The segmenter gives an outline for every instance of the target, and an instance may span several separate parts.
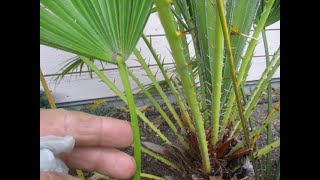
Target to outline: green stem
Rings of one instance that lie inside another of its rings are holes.
[[[216,34],[215,39],[216,37],[215,52],[215,59],[216,60],[212,61],[213,65],[212,70],[213,79],[212,83],[212,90],[213,94],[212,99],[212,113],[211,117],[212,129],[212,137],[211,141],[213,146],[215,146],[218,141],[219,137],[219,125],[220,113],[221,91],[222,77],[224,46],[223,32],[222,29],[219,14],[217,14],[216,17]]]
[[[179,99],[182,101],[186,101],[186,97],[185,97],[181,86],[177,77],[172,77],[171,80],[173,84],[176,89],[176,90],[179,95]],[[188,113],[187,115],[190,119],[189,115],[188,115],[189,113],[187,112],[189,111],[187,107],[188,107],[187,103],[185,106],[186,107],[185,111],[186,109],[186,113]],[[192,130],[195,131],[195,130],[196,129]],[[191,118],[190,121],[191,123]]]
[[[229,121],[232,122],[234,122],[238,114],[238,110],[237,106],[234,106],[232,110],[232,114]],[[245,107],[248,103],[248,101],[245,95],[244,91],[244,87],[240,87],[242,92],[244,104]],[[251,130],[252,131],[254,126],[253,125],[252,121],[250,116],[248,116],[248,119]],[[234,126],[234,127],[238,127],[238,125],[239,123]]]
[[[51,94],[48,86],[45,79],[41,69],[40,67],[40,80],[44,89],[46,95],[48,99],[48,101],[50,105],[51,109],[56,109],[56,107],[55,103]]]
[[[246,52],[242,60],[243,60],[243,64],[242,62],[239,72],[239,76],[241,77],[241,84],[245,82],[244,75],[247,74],[249,68],[248,67],[251,63],[253,54],[258,40],[257,40],[261,32],[265,26],[265,24],[268,18],[275,0],[267,0],[269,1],[265,1],[265,10],[261,16],[260,20],[259,21],[256,25],[254,32],[250,41]]]
[[[175,8],[175,9],[171,7],[172,12],[176,19],[177,19],[177,23],[179,27],[179,30],[182,31],[184,29],[188,30],[187,24],[185,24],[181,17],[181,12],[179,8]],[[176,4],[176,1],[174,1],[174,4]]]
[[[250,147],[249,130],[248,132],[247,123],[244,115],[243,108],[241,102],[241,100],[239,88],[237,80],[236,71],[233,58],[231,45],[226,18],[224,15],[224,7],[223,0],[218,0],[217,2],[220,19],[222,26],[228,56],[229,56],[229,63],[231,71],[233,88],[236,96],[236,100],[239,112],[240,118],[242,125],[247,147],[248,148]],[[253,157],[252,153],[250,153],[250,154],[257,180],[259,179],[258,175],[257,166],[254,158]]]
[[[145,148],[141,146],[141,150],[144,154],[145,153],[150,156],[156,159],[170,167],[180,172],[181,172],[181,170],[178,166],[174,164],[170,161],[159,155],[153,152],[152,151]]]
[[[239,88],[241,88],[241,93],[243,98],[244,104],[245,105],[246,105],[248,101],[247,97],[245,93],[245,87],[244,86]],[[253,124],[251,118],[252,117],[248,117],[249,124],[251,129],[250,131],[254,130],[253,129]],[[233,113],[237,113],[237,109],[234,109]]]
[[[280,138],[278,138],[278,139],[271,143],[272,144],[267,145],[258,151],[259,152],[254,153],[254,158],[258,159],[270,152],[274,149],[279,147],[280,145]]]
[[[106,77],[104,73],[99,70],[94,64],[94,63],[87,58],[82,58],[83,61],[88,65],[90,69],[94,71],[99,78],[118,96],[124,103],[128,105],[128,103],[125,95],[117,88],[113,82]],[[169,144],[172,144],[168,138],[160,132],[160,130],[156,128],[152,122],[148,120],[148,119],[142,112],[137,109],[136,108],[136,112],[139,117],[158,135],[163,141]]]
[[[251,95],[249,100],[245,107],[244,111],[245,117],[246,118],[250,117],[260,98],[262,93],[266,88],[268,84],[271,80],[274,74],[280,65],[280,48],[279,48],[273,57],[269,65],[265,70],[261,76],[261,77],[258,83],[257,83],[253,92]],[[237,130],[242,128],[238,122],[234,127],[234,131],[238,131]]]
[[[141,173],[141,177],[142,177],[155,180],[166,180],[168,179],[164,178],[150,174],[145,173]]]
[[[146,63],[145,64],[145,60],[142,57],[140,53],[137,49],[134,49],[134,54],[149,78],[152,82],[153,86],[154,85],[158,92],[161,97],[167,106],[169,110],[172,114],[174,118],[177,122],[181,129],[185,129],[185,128],[179,116],[172,105],[168,98],[162,89],[157,80]]]
[[[82,180],[85,180],[85,177],[82,170],[76,169],[76,173],[78,177]]]
[[[264,45],[266,60],[266,65],[267,67],[270,63],[270,61],[268,45],[265,28],[263,28],[262,33],[262,34]],[[266,158],[267,162],[266,169],[266,179],[269,180],[271,176],[271,153],[268,153]],[[272,92],[271,81],[268,85],[267,89],[268,103],[268,111],[270,112],[272,108]],[[267,144],[270,144],[272,141],[272,125],[273,124],[269,123],[267,129]]]
[[[250,116],[253,111],[254,108],[257,104],[258,103],[261,96],[261,95],[266,88],[269,83],[270,85],[270,82],[274,74],[280,65],[280,47],[277,52],[275,54],[272,60],[262,75],[259,81],[256,85],[255,89],[252,94],[245,108],[245,116],[248,117]]]
[[[158,56],[155,51],[151,45],[151,44],[144,34],[143,33],[142,37],[147,46],[152,54],[155,60],[167,83],[177,102],[182,114],[186,120],[188,125],[192,131],[195,131],[195,127],[194,126],[191,122],[191,120],[188,114],[186,102],[181,99],[182,94],[179,94],[173,84],[167,73],[164,68]]]
[[[128,71],[128,72],[130,76],[141,89],[151,102],[157,110],[161,115],[162,117],[167,123],[176,136],[177,138],[183,146],[187,149],[188,149],[188,145],[187,144],[184,140],[184,139],[179,133],[177,129],[172,122],[168,116],[163,110],[159,104],[153,97],[145,88],[140,82],[136,76],[129,70]]]
[[[184,9],[185,9],[187,17],[187,22],[189,23],[189,27],[195,27],[197,30],[189,32],[192,36],[193,43],[196,56],[197,70],[199,79],[200,97],[201,97],[200,102],[200,106],[203,111],[203,118],[205,122],[205,127],[210,126],[209,114],[207,110],[209,106],[207,102],[208,99],[212,97],[208,95],[211,93],[212,88],[209,89],[208,87],[211,81],[210,76],[210,71],[208,71],[209,67],[209,61],[207,57],[208,53],[206,52],[208,43],[206,34],[207,26],[205,19],[206,19],[206,14],[203,12],[206,12],[205,5],[206,1],[200,1],[196,3],[194,0],[190,0],[190,6],[187,5]],[[192,18],[188,11],[191,10],[193,15]]]
[[[219,13],[219,15],[222,26],[223,33],[226,45],[227,51],[227,53],[229,57],[229,62],[231,71],[233,87],[235,92],[237,105],[239,110],[241,122],[243,126],[244,130],[245,139],[246,141],[247,147],[250,147],[249,133],[247,127],[246,121],[244,117],[243,108],[241,102],[241,100],[239,88],[236,77],[236,72],[233,58],[230,40],[228,30],[226,19],[224,15],[224,7],[223,2],[222,0],[218,0],[217,2]]]
[[[253,141],[252,139],[252,145],[254,145],[264,130],[266,126],[267,126],[271,123],[278,117],[280,116],[280,100],[270,111],[267,116],[263,122],[261,127],[258,129],[252,132],[253,138],[252,137]]]
[[[275,178],[273,179],[277,180],[280,180],[280,157],[279,157],[276,169]]]
[[[188,103],[191,109],[192,115],[194,119],[197,137],[199,144],[200,151],[202,159],[202,168],[205,173],[209,173],[211,168],[210,165],[208,149],[205,132],[204,126],[204,122],[200,110],[199,103],[197,97],[196,90],[192,81],[191,73],[189,71],[189,64],[186,63],[185,57],[183,53],[182,48],[181,42],[178,35],[176,31],[175,21],[173,17],[172,13],[170,9],[170,1],[164,0],[154,0],[156,7],[157,7],[160,19],[166,34],[167,39],[169,43],[172,53],[172,55],[176,63],[178,73],[181,79],[183,87],[184,88]]]
[[[136,108],[129,79],[126,66],[125,61],[122,56],[117,56],[118,67],[123,86],[124,86],[125,91],[127,100],[129,106],[129,110],[131,119],[131,123],[133,131],[134,147],[134,157],[136,164],[136,171],[134,177],[135,180],[140,180],[141,166],[141,156],[140,145],[141,147],[140,138],[139,125],[136,110]]]
[[[233,123],[234,126],[235,119],[238,117],[238,107],[235,105],[234,105],[232,114],[229,121]]]
[[[250,139],[252,140],[252,144],[251,146],[252,148],[259,137],[260,137],[262,132],[264,132],[264,131],[269,123],[272,123],[276,118],[280,116],[280,101],[279,101],[268,114],[264,120],[263,119],[262,125],[259,127],[260,128],[255,130],[250,133]],[[244,141],[240,141],[242,142],[237,143],[237,145],[233,147],[230,151],[227,156],[233,154],[233,153],[244,145]],[[233,135],[234,134],[229,135],[232,137]]]
[[[260,159],[258,160],[259,162],[260,176],[260,180],[264,180],[264,176],[263,167],[262,160]]]
[[[198,73],[200,89],[201,100],[200,103],[201,109],[207,109],[208,107],[207,98],[206,100],[207,94],[207,87],[205,78],[202,65],[201,67],[200,57],[201,59],[200,54],[197,59],[197,63]],[[205,127],[206,127],[210,126],[209,115],[208,111],[204,111],[203,114],[203,115],[205,122]]]
[[[173,1],[174,7],[176,8],[171,8],[174,15],[178,22],[179,31],[183,31],[188,30],[188,29],[187,25],[183,22],[181,12],[180,6],[179,6],[177,1]],[[186,61],[189,63],[190,61],[190,54],[188,45],[187,40],[187,36],[185,35],[186,36],[182,36],[181,39],[183,47],[183,49]]]
[[[150,129],[154,131],[160,138],[161,139],[166,143],[168,144],[172,144],[172,142],[156,127],[155,126],[144,114],[145,113],[143,113],[137,109],[136,108],[137,114],[142,120],[143,121],[148,125]]]
[[[257,42],[257,40],[262,30],[265,25],[266,21],[269,16],[270,12],[275,0],[268,0],[268,1],[265,5],[266,8],[259,21],[256,25],[252,38],[249,43],[248,47],[244,56],[242,59],[242,61],[238,74],[237,82],[238,80],[239,84],[243,84],[245,75],[248,70],[247,66],[251,66],[250,65],[252,58]],[[224,115],[223,122],[224,125],[227,125],[229,120],[231,110],[233,106],[235,98],[235,94],[233,89],[230,94],[229,99],[226,106],[226,110]],[[224,131],[225,127],[222,127],[222,131],[220,132],[224,133]]]

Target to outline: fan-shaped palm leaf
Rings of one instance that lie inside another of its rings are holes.
[[[40,43],[89,57],[109,62],[116,63],[112,59],[119,54],[126,59],[133,51],[146,23],[151,11],[153,1],[147,0],[66,0],[40,0]]]

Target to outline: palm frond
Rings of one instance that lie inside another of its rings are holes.
[[[275,1],[272,8],[268,18],[266,22],[265,27],[267,27],[279,21],[280,19],[280,0],[275,0]],[[260,4],[260,6],[258,10],[256,20],[256,24],[259,21],[261,16],[264,11],[265,4],[263,0]]]
[[[82,56],[76,56],[66,60],[64,66],[59,69],[57,77],[53,80],[57,83],[56,84],[60,83],[61,80],[68,74],[74,73],[78,73],[81,75],[84,71],[83,72],[84,65],[86,65],[88,74],[89,74],[90,78],[93,78],[93,74],[91,70],[83,61],[81,57]],[[88,59],[93,62],[94,62],[94,59],[90,59],[92,58]]]
[[[143,30],[147,20],[151,12],[153,1],[147,0],[93,0],[89,1],[85,0],[40,0],[40,43],[85,56],[90,58],[94,58],[116,64],[115,59],[118,54],[127,59],[132,52]]]

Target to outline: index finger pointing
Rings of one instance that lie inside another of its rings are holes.
[[[69,111],[61,109],[52,109],[50,110],[40,110],[40,136],[52,135],[61,136],[69,135],[73,136],[76,140],[76,145],[85,146],[107,146],[119,148],[127,147],[131,145],[133,141],[132,132],[131,126],[129,122],[108,117],[102,117],[76,111]]]

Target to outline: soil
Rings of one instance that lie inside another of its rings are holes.
[[[151,174],[162,177],[166,175],[175,175],[172,171],[160,162],[149,156],[143,153],[142,154],[142,172]],[[146,110],[146,115],[150,121],[154,122],[159,127],[161,132],[170,140],[174,142],[176,141],[175,135],[172,132],[167,124],[161,120],[160,114],[151,107]],[[254,127],[260,126],[262,122],[268,113],[268,107],[267,103],[266,94],[264,94],[261,99],[258,105],[255,109],[252,115],[252,120]],[[141,139],[143,141],[147,141],[162,145],[163,141],[150,130],[144,122],[140,121]],[[272,165],[272,169],[271,173],[273,178],[277,164],[277,162],[280,156],[280,147],[272,151],[271,161]],[[272,127],[272,133],[273,139],[280,137],[280,117],[273,122]],[[130,121],[129,114],[124,112],[117,112],[110,115],[113,117],[124,120]],[[267,134],[268,133],[264,132],[259,139],[257,143],[257,147],[260,148],[267,144]],[[278,89],[273,91],[273,102],[277,102],[280,98],[280,89]],[[133,155],[133,151],[131,147],[123,150],[129,154]],[[264,167],[266,163],[266,159],[264,156],[261,160],[261,163]],[[86,172],[85,175],[86,177],[90,177],[92,173]],[[95,180],[103,180],[101,177]],[[70,174],[74,174],[73,169]],[[167,107],[162,107],[165,109]]]

